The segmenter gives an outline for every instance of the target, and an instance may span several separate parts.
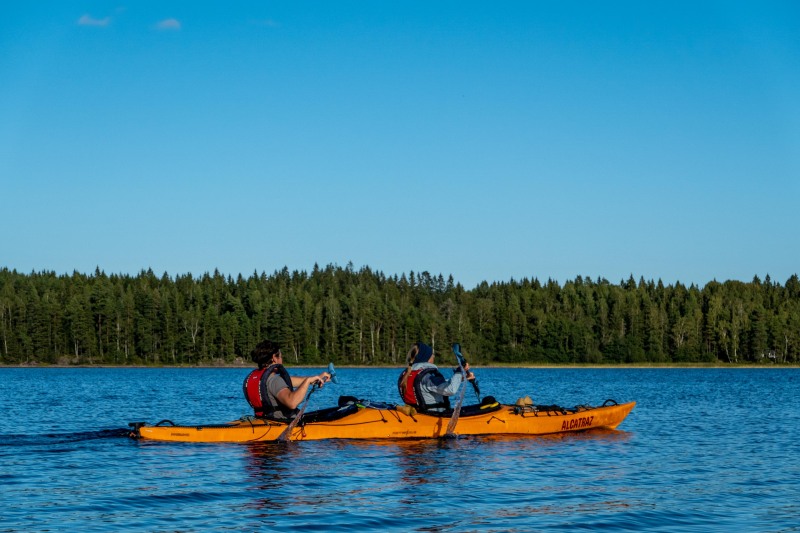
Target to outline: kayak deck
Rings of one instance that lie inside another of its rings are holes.
[[[582,431],[598,428],[615,429],[633,409],[635,402],[618,404],[611,399],[600,407],[584,406],[565,408],[554,406],[523,406],[499,404],[465,407],[457,422],[455,433],[459,435],[542,435]],[[290,441],[333,439],[427,439],[444,437],[450,417],[418,413],[407,414],[396,406],[360,400],[347,405],[308,413],[292,431]],[[138,422],[130,424],[132,437],[151,440],[185,442],[255,442],[276,440],[287,427],[287,422],[248,417],[225,424],[187,426],[158,424],[154,425]]]

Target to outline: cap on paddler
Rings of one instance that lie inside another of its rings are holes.
[[[433,349],[429,346],[421,342],[417,342],[416,345],[418,349],[418,352],[415,357],[413,362],[414,364],[424,362],[428,362],[433,354]]]

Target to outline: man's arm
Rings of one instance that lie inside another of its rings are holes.
[[[462,382],[462,375],[458,373],[452,376],[448,381],[443,378],[436,379],[438,378],[432,376],[430,380],[425,380],[428,382],[421,384],[423,388],[426,388],[430,391],[443,396],[453,396],[458,390]]]
[[[297,388],[301,386],[305,380],[315,378],[319,378],[322,383],[327,382],[330,378],[330,374],[327,372],[322,372],[321,374],[314,376],[290,376],[292,383],[293,388]]]
[[[296,409],[303,400],[309,387],[313,384],[318,383],[321,388],[330,377],[327,371],[315,376],[299,377],[292,376],[291,378],[294,391],[290,391],[288,387],[282,388],[276,395],[277,400],[285,406],[291,409]]]

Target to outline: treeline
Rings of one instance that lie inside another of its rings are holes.
[[[203,364],[248,362],[250,349],[264,337],[280,342],[290,363],[403,364],[407,348],[418,339],[429,343],[449,358],[449,343],[459,342],[473,363],[633,363],[656,362],[797,363],[800,358],[800,282],[795,274],[782,286],[766,276],[764,280],[713,282],[701,287],[633,279],[613,284],[604,279],[577,278],[562,285],[554,281],[523,280],[481,285],[470,291],[452,279],[426,272],[388,276],[368,268],[329,266],[306,272],[284,270],[234,278],[220,274],[157,276],[150,270],[131,275],[108,275],[98,269],[92,274],[57,275],[51,272],[24,274],[5,268],[0,271],[0,364]]]

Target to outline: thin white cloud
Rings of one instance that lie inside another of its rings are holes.
[[[107,17],[100,19],[95,18],[88,14],[84,14],[78,19],[77,24],[80,25],[87,26],[104,27],[109,25],[111,21],[111,17]]]
[[[161,21],[157,23],[156,28],[160,30],[181,30],[181,23],[176,19],[172,18],[168,18]]]

